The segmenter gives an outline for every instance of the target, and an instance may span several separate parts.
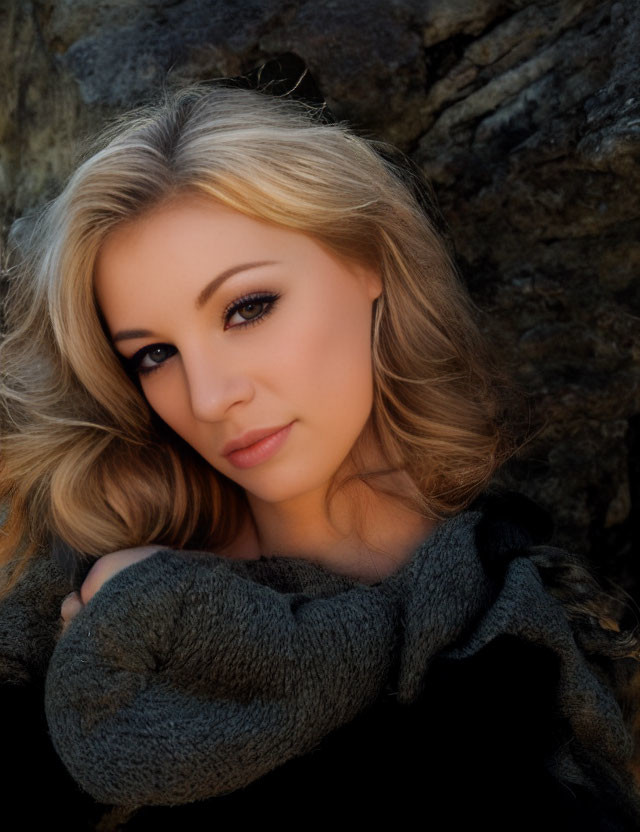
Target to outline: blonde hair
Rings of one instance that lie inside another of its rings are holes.
[[[160,99],[116,118],[88,145],[61,193],[38,213],[29,238],[12,250],[18,261],[8,270],[0,360],[1,431],[0,496],[9,511],[0,536],[0,566],[15,565],[0,593],[1,599],[14,585],[30,559],[59,539],[88,558],[150,542],[177,548],[214,549],[228,545],[238,533],[248,510],[243,490],[211,466],[149,409],[137,379],[128,374],[112,345],[93,291],[93,270],[99,248],[109,233],[178,195],[199,193],[250,216],[309,234],[339,258],[376,267],[384,283],[375,305],[372,333],[374,400],[367,431],[377,442],[390,466],[382,471],[361,471],[358,442],[351,453],[358,473],[339,481],[337,471],[326,499],[355,477],[365,484],[398,469],[408,473],[417,488],[400,501],[429,517],[443,519],[469,504],[528,440],[519,433],[527,420],[526,399],[482,333],[481,314],[466,291],[442,235],[417,196],[420,184],[390,145],[354,133],[345,122],[326,123],[319,109],[292,98],[222,83],[199,83],[163,93]]]

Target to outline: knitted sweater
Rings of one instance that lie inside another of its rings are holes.
[[[604,677],[578,647],[561,603],[548,593],[530,556],[551,535],[548,514],[522,495],[486,495],[436,528],[397,572],[372,586],[338,575],[306,560],[281,557],[238,562],[209,553],[163,548],[108,579],[59,639],[60,600],[73,586],[52,556],[37,562],[0,609],[0,678],[13,708],[28,689],[44,712],[50,764],[57,758],[76,789],[65,807],[82,829],[124,828],[105,821],[107,807],[126,807],[129,829],[155,829],[164,822],[202,830],[225,818],[231,821],[294,809],[354,813],[353,818],[396,819],[428,800],[432,814],[450,829],[474,819],[502,829],[546,828],[616,830],[640,828],[640,799],[624,767],[634,747],[619,706]]]

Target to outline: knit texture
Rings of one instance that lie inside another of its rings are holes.
[[[395,574],[371,586],[337,575],[310,561],[283,557],[237,562],[210,553],[163,549],[123,570],[106,583],[72,622],[53,650],[46,677],[45,712],[53,745],[72,777],[98,801],[111,804],[172,805],[201,800],[235,791],[291,759],[312,750],[331,731],[348,722],[384,693],[394,693],[399,704],[415,702],[429,681],[429,665],[436,655],[462,661],[502,634],[510,634],[554,652],[559,660],[558,713],[569,719],[575,738],[549,761],[551,772],[565,783],[597,788],[593,773],[597,769],[615,780],[632,752],[632,742],[617,701],[578,648],[562,606],[546,590],[523,542],[532,541],[517,531],[496,550],[503,564],[499,582],[477,552],[476,530],[483,511],[469,509],[440,524]]]
[[[62,599],[74,589],[74,584],[54,558],[48,557],[37,559],[30,563],[27,570],[9,596],[4,599],[0,608],[0,682],[18,686],[24,686],[42,678],[46,673],[49,660],[55,646],[59,631],[60,610]]]

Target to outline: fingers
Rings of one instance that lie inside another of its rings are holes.
[[[163,547],[159,545],[148,545],[115,551],[102,556],[95,561],[85,578],[80,590],[80,600],[86,605],[97,592],[98,592],[105,582],[121,571],[134,563],[151,556]]]
[[[84,606],[79,594],[77,591],[73,591],[64,598],[61,605],[61,616],[63,623],[61,634],[64,633],[70,622]]]

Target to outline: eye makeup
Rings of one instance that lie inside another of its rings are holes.
[[[258,305],[266,308],[262,313],[235,326],[225,328],[232,329],[241,329],[258,324],[265,320],[275,308],[280,297],[280,293],[254,292],[236,299],[227,306],[222,315],[222,323],[226,325],[236,312],[248,306]],[[157,343],[146,346],[137,352],[129,359],[120,357],[128,373],[140,376],[146,375],[159,369],[166,363],[166,359],[160,362],[155,362],[156,366],[143,368],[142,363],[146,356],[155,351],[172,351],[171,356],[178,350],[170,344]]]

